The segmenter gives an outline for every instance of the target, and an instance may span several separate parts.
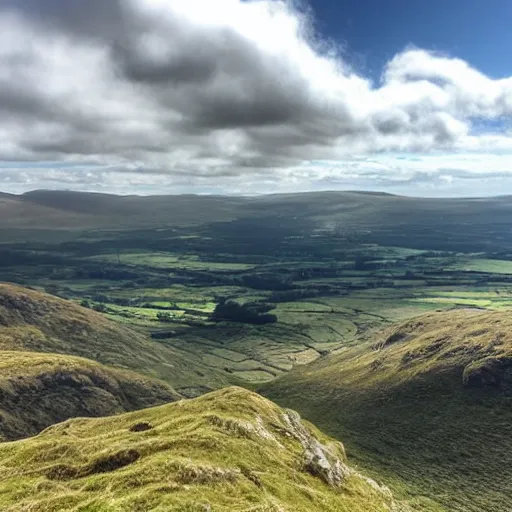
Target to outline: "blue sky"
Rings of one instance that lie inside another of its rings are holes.
[[[429,50],[444,52],[467,61],[483,72],[495,78],[508,77],[511,73],[511,63],[509,50],[512,46],[512,2],[508,0],[366,0],[353,1],[312,0],[309,4],[315,14],[317,28],[322,33],[346,45],[348,57],[378,79],[385,62],[410,44]]]
[[[319,0],[287,2],[276,0],[88,0],[5,0],[0,7],[0,190],[17,193],[36,188],[60,188],[125,193],[205,193],[250,194],[328,189],[362,189],[430,196],[512,194],[512,29],[512,0],[480,0],[362,0],[350,2]]]

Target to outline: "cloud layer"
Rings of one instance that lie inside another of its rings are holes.
[[[351,174],[362,156],[387,152],[459,152],[512,153],[512,133],[495,129],[512,116],[512,77],[498,80],[486,76],[462,60],[412,48],[397,55],[387,63],[378,84],[355,72],[332,44],[316,35],[309,15],[284,2],[265,0],[88,0],[6,0],[0,7],[0,161],[34,162],[32,172],[49,173],[35,162],[58,162],[50,172],[66,181],[103,179],[104,187],[121,172],[136,190],[137,182],[206,188],[223,183],[238,183],[234,188],[243,190],[243,183],[261,190],[280,180],[310,182],[324,179],[327,167],[333,178]],[[13,165],[0,168],[0,183],[28,171]],[[393,180],[392,169],[377,166],[385,179]]]

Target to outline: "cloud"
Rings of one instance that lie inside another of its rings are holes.
[[[356,156],[389,152],[512,151],[512,135],[506,131],[481,130],[481,122],[512,117],[512,78],[491,79],[461,60],[411,47],[388,61],[378,84],[352,70],[335,45],[316,34],[310,15],[285,2],[265,0],[248,1],[234,0],[96,0],[5,0],[0,7],[0,161],[59,161],[56,177],[70,174],[63,182],[90,183],[72,166],[92,164],[92,183],[109,183],[105,176],[124,176],[136,188],[136,173],[143,182],[164,180],[169,186],[213,186],[228,181],[232,189],[243,189],[244,183],[259,190],[285,179],[290,185],[301,180],[322,180],[325,168],[306,164],[319,159],[345,163],[335,168],[338,176],[355,172],[352,163]],[[380,167],[379,180],[392,180],[393,167]],[[6,182],[7,171],[0,169]]]

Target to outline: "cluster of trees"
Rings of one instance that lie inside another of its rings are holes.
[[[173,321],[173,317],[170,313],[163,311],[159,311],[156,316],[159,321],[162,322],[171,322]]]
[[[87,308],[92,309],[98,312],[104,313],[108,311],[108,309],[107,305],[101,302],[97,303],[91,302],[87,299],[83,299],[80,303],[81,306]]]
[[[232,301],[221,300],[217,305],[209,319],[216,322],[227,321],[260,325],[277,322],[277,315],[267,313],[274,308],[274,304],[258,303],[254,302],[242,304]]]
[[[172,310],[176,311],[181,309],[175,302],[171,302],[169,306],[161,306],[150,303],[144,303],[139,307],[145,308],[161,310],[163,311]]]
[[[47,253],[32,251],[10,250],[0,250],[0,266],[40,265],[62,265],[65,261],[64,257]]]

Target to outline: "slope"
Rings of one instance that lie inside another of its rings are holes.
[[[265,386],[262,392],[279,403],[295,408],[330,434],[344,439],[351,454],[366,468],[371,468],[373,475],[386,479],[394,490],[415,495],[421,510],[444,510],[466,512],[505,512],[510,510],[512,486],[512,316],[507,312],[494,313],[471,310],[454,310],[419,317],[384,331],[372,346],[365,345],[348,349],[301,368]]]
[[[367,192],[320,192],[249,197],[177,195],[157,196],[127,196],[67,191],[36,190],[19,196],[0,197],[0,242],[37,242],[43,245],[49,242],[72,242],[78,238],[83,241],[124,234],[128,236],[138,230],[212,228],[247,231],[248,225],[263,232],[272,224],[292,235],[298,228],[307,233],[325,231],[357,239],[365,243],[430,250],[446,250],[459,252],[508,251],[512,248],[508,233],[512,202],[511,197],[465,198],[414,198]]]
[[[0,350],[44,352],[71,355],[89,358],[110,366],[138,371],[152,377],[162,379],[171,384],[189,382],[207,389],[228,383],[226,376],[202,365],[187,353],[180,352],[169,345],[153,341],[143,334],[107,319],[101,314],[68,301],[37,291],[10,284],[0,283]]]
[[[56,512],[62,510],[89,512],[153,511],[224,512],[303,512],[316,511],[348,512],[407,511],[406,507],[396,503],[387,489],[362,476],[347,466],[342,445],[327,438],[314,428],[303,423],[295,412],[285,411],[256,394],[237,388],[229,388],[199,398],[115,417],[98,419],[76,419],[51,427],[35,438],[0,445],[0,508],[4,511]]]
[[[177,195],[153,196],[138,196],[134,195],[124,196],[108,194],[66,191],[36,190],[16,197],[29,208],[36,207],[48,208],[52,210],[59,210],[65,216],[69,215],[88,222],[90,227],[119,229],[121,227],[131,229],[135,227],[167,225],[178,226],[196,225],[204,222],[217,221],[227,221],[235,218],[238,207],[247,201],[243,198],[215,196]]]
[[[146,378],[131,372],[112,369],[86,359],[57,355],[20,352],[0,352],[0,441],[16,439],[36,434],[48,426],[72,417],[85,416],[106,416],[121,412],[139,409],[176,400],[180,397],[166,383]]]
[[[21,229],[44,229],[83,228],[93,225],[93,217],[78,213],[68,212],[64,215],[62,210],[49,205],[35,203],[23,200],[21,196],[2,194],[0,196],[0,215],[2,228]]]
[[[269,225],[276,225],[293,236],[298,228],[307,233],[314,233],[318,230],[356,238],[365,243],[430,250],[446,250],[460,252],[509,251],[512,247],[508,232],[512,203],[511,196],[479,198],[415,198],[364,192],[321,192],[245,197],[179,195],[155,196],[120,196],[82,192],[37,190],[18,196],[0,197],[0,242],[36,242],[46,244],[51,241],[58,242],[102,238],[109,235],[132,234],[137,230],[211,228],[247,230],[247,225],[264,233]]]

